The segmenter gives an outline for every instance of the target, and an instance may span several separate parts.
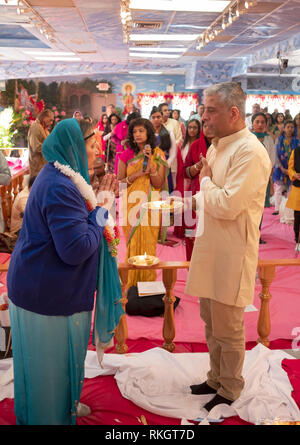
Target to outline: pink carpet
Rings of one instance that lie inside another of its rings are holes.
[[[92,379],[85,379],[82,392],[81,402],[90,405],[93,414],[85,418],[77,418],[77,425],[141,425],[141,415],[145,416],[148,425],[178,425],[181,420],[159,416],[144,410],[122,397],[113,376],[102,376]],[[271,287],[272,300],[270,305],[271,319],[270,349],[290,349],[293,338],[292,330],[300,325],[300,299],[299,282],[300,267],[281,267],[276,270],[276,276]],[[175,312],[176,334],[175,340],[176,346],[175,352],[207,352],[205,341],[203,324],[199,315],[199,305],[197,299],[184,294],[184,290],[187,271],[178,271],[178,280],[175,287],[175,295],[181,298],[181,302]],[[260,259],[293,258],[294,254],[293,231],[292,227],[279,223],[279,217],[272,215],[273,208],[265,209],[262,231],[262,238],[268,243],[260,246]],[[162,329],[163,319],[159,317],[152,318],[134,317],[127,316],[129,337],[127,343],[129,352],[140,352],[162,345]],[[288,375],[294,390],[292,394],[300,409],[300,360],[283,360],[282,365]],[[252,349],[256,344],[258,311],[245,313],[246,339],[246,349]],[[185,260],[185,249],[181,242],[176,248],[157,246],[157,255],[162,260]],[[15,418],[12,399],[5,399],[0,404],[0,425],[15,425]],[[237,417],[232,417],[224,420],[223,425],[247,425],[248,423]],[[260,290],[260,285],[257,281],[254,300],[255,307],[259,309],[260,301],[258,297]],[[123,239],[120,248],[119,262],[124,261],[125,251],[125,244]],[[6,274],[1,273],[0,280],[4,285],[1,292],[6,292],[5,282]],[[0,263],[4,263],[9,256],[5,254],[0,255]],[[95,349],[90,342],[89,349]],[[170,229],[169,238],[173,238]],[[112,348],[108,353],[114,353]]]
[[[300,267],[277,267],[275,278],[270,289],[272,297],[270,304],[271,326],[270,340],[281,339],[293,339],[292,330],[300,325]],[[181,301],[175,312],[176,337],[175,342],[205,343],[204,326],[199,314],[199,303],[197,298],[189,296],[184,293],[188,270],[178,270],[178,278],[174,290],[175,296],[180,297]],[[279,216],[272,216],[274,207],[265,209],[262,227],[262,237],[267,243],[260,246],[259,259],[273,259],[294,258],[294,243],[293,226],[279,223]],[[163,319],[159,317],[151,318],[127,316],[129,339],[147,338],[151,340],[157,340],[162,338]],[[257,340],[257,323],[260,305],[259,295],[261,288],[259,280],[257,280],[254,299],[254,305],[257,311],[245,312],[246,341],[251,342]],[[185,247],[181,241],[178,247],[157,246],[157,256],[162,260],[168,260],[185,261]],[[126,249],[123,239],[119,251],[119,260],[124,261]],[[173,229],[169,229],[168,239],[176,239],[172,234]],[[161,279],[161,273],[158,273],[158,279]]]

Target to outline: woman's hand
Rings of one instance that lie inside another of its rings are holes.
[[[147,167],[144,173],[147,174],[154,175],[156,172],[157,171],[156,166],[149,158],[148,162]]]
[[[115,175],[113,174],[108,174],[103,177],[98,190],[97,199],[98,205],[99,205],[108,209],[109,211],[112,206],[115,199],[115,197],[119,196],[119,184],[117,179]]]
[[[151,147],[147,146],[147,148],[144,148],[143,152],[144,154],[144,156],[148,157],[148,161],[146,171],[145,169],[145,174],[155,174],[156,172],[156,166],[154,162],[152,161],[151,156],[152,152]]]
[[[150,157],[152,153],[151,153],[152,151],[150,146],[148,145],[147,144],[143,150],[143,153],[145,157],[146,155],[149,159]]]
[[[194,164],[197,170],[200,171],[203,165],[201,158],[196,164]]]

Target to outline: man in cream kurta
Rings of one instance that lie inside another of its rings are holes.
[[[215,136],[208,151],[206,159],[202,159],[202,169],[199,176],[200,192],[193,197],[194,205],[199,212],[199,203],[204,203],[204,227],[203,234],[196,238],[192,256],[186,288],[186,293],[200,298],[200,314],[205,323],[206,338],[210,354],[210,362],[211,368],[206,382],[191,386],[192,394],[217,394],[205,407],[208,411],[221,402],[230,404],[240,396],[244,383],[241,373],[243,365],[245,349],[244,316],[245,307],[253,302],[260,232],[259,227],[264,206],[266,189],[271,169],[269,157],[264,147],[245,125],[243,92],[237,83],[214,85],[205,91],[205,111],[203,115],[203,122]],[[236,103],[232,97],[237,96]]]

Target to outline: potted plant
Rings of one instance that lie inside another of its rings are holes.
[[[4,109],[4,110],[0,112],[0,148],[4,150],[5,155],[7,155],[8,151],[12,149],[15,145],[14,140],[15,134],[16,136],[17,130],[13,125],[14,119],[14,112],[12,107],[9,107]]]

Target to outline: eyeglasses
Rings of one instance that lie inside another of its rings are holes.
[[[84,136],[84,140],[86,140],[95,135],[95,131],[94,130],[91,134],[85,137]]]

